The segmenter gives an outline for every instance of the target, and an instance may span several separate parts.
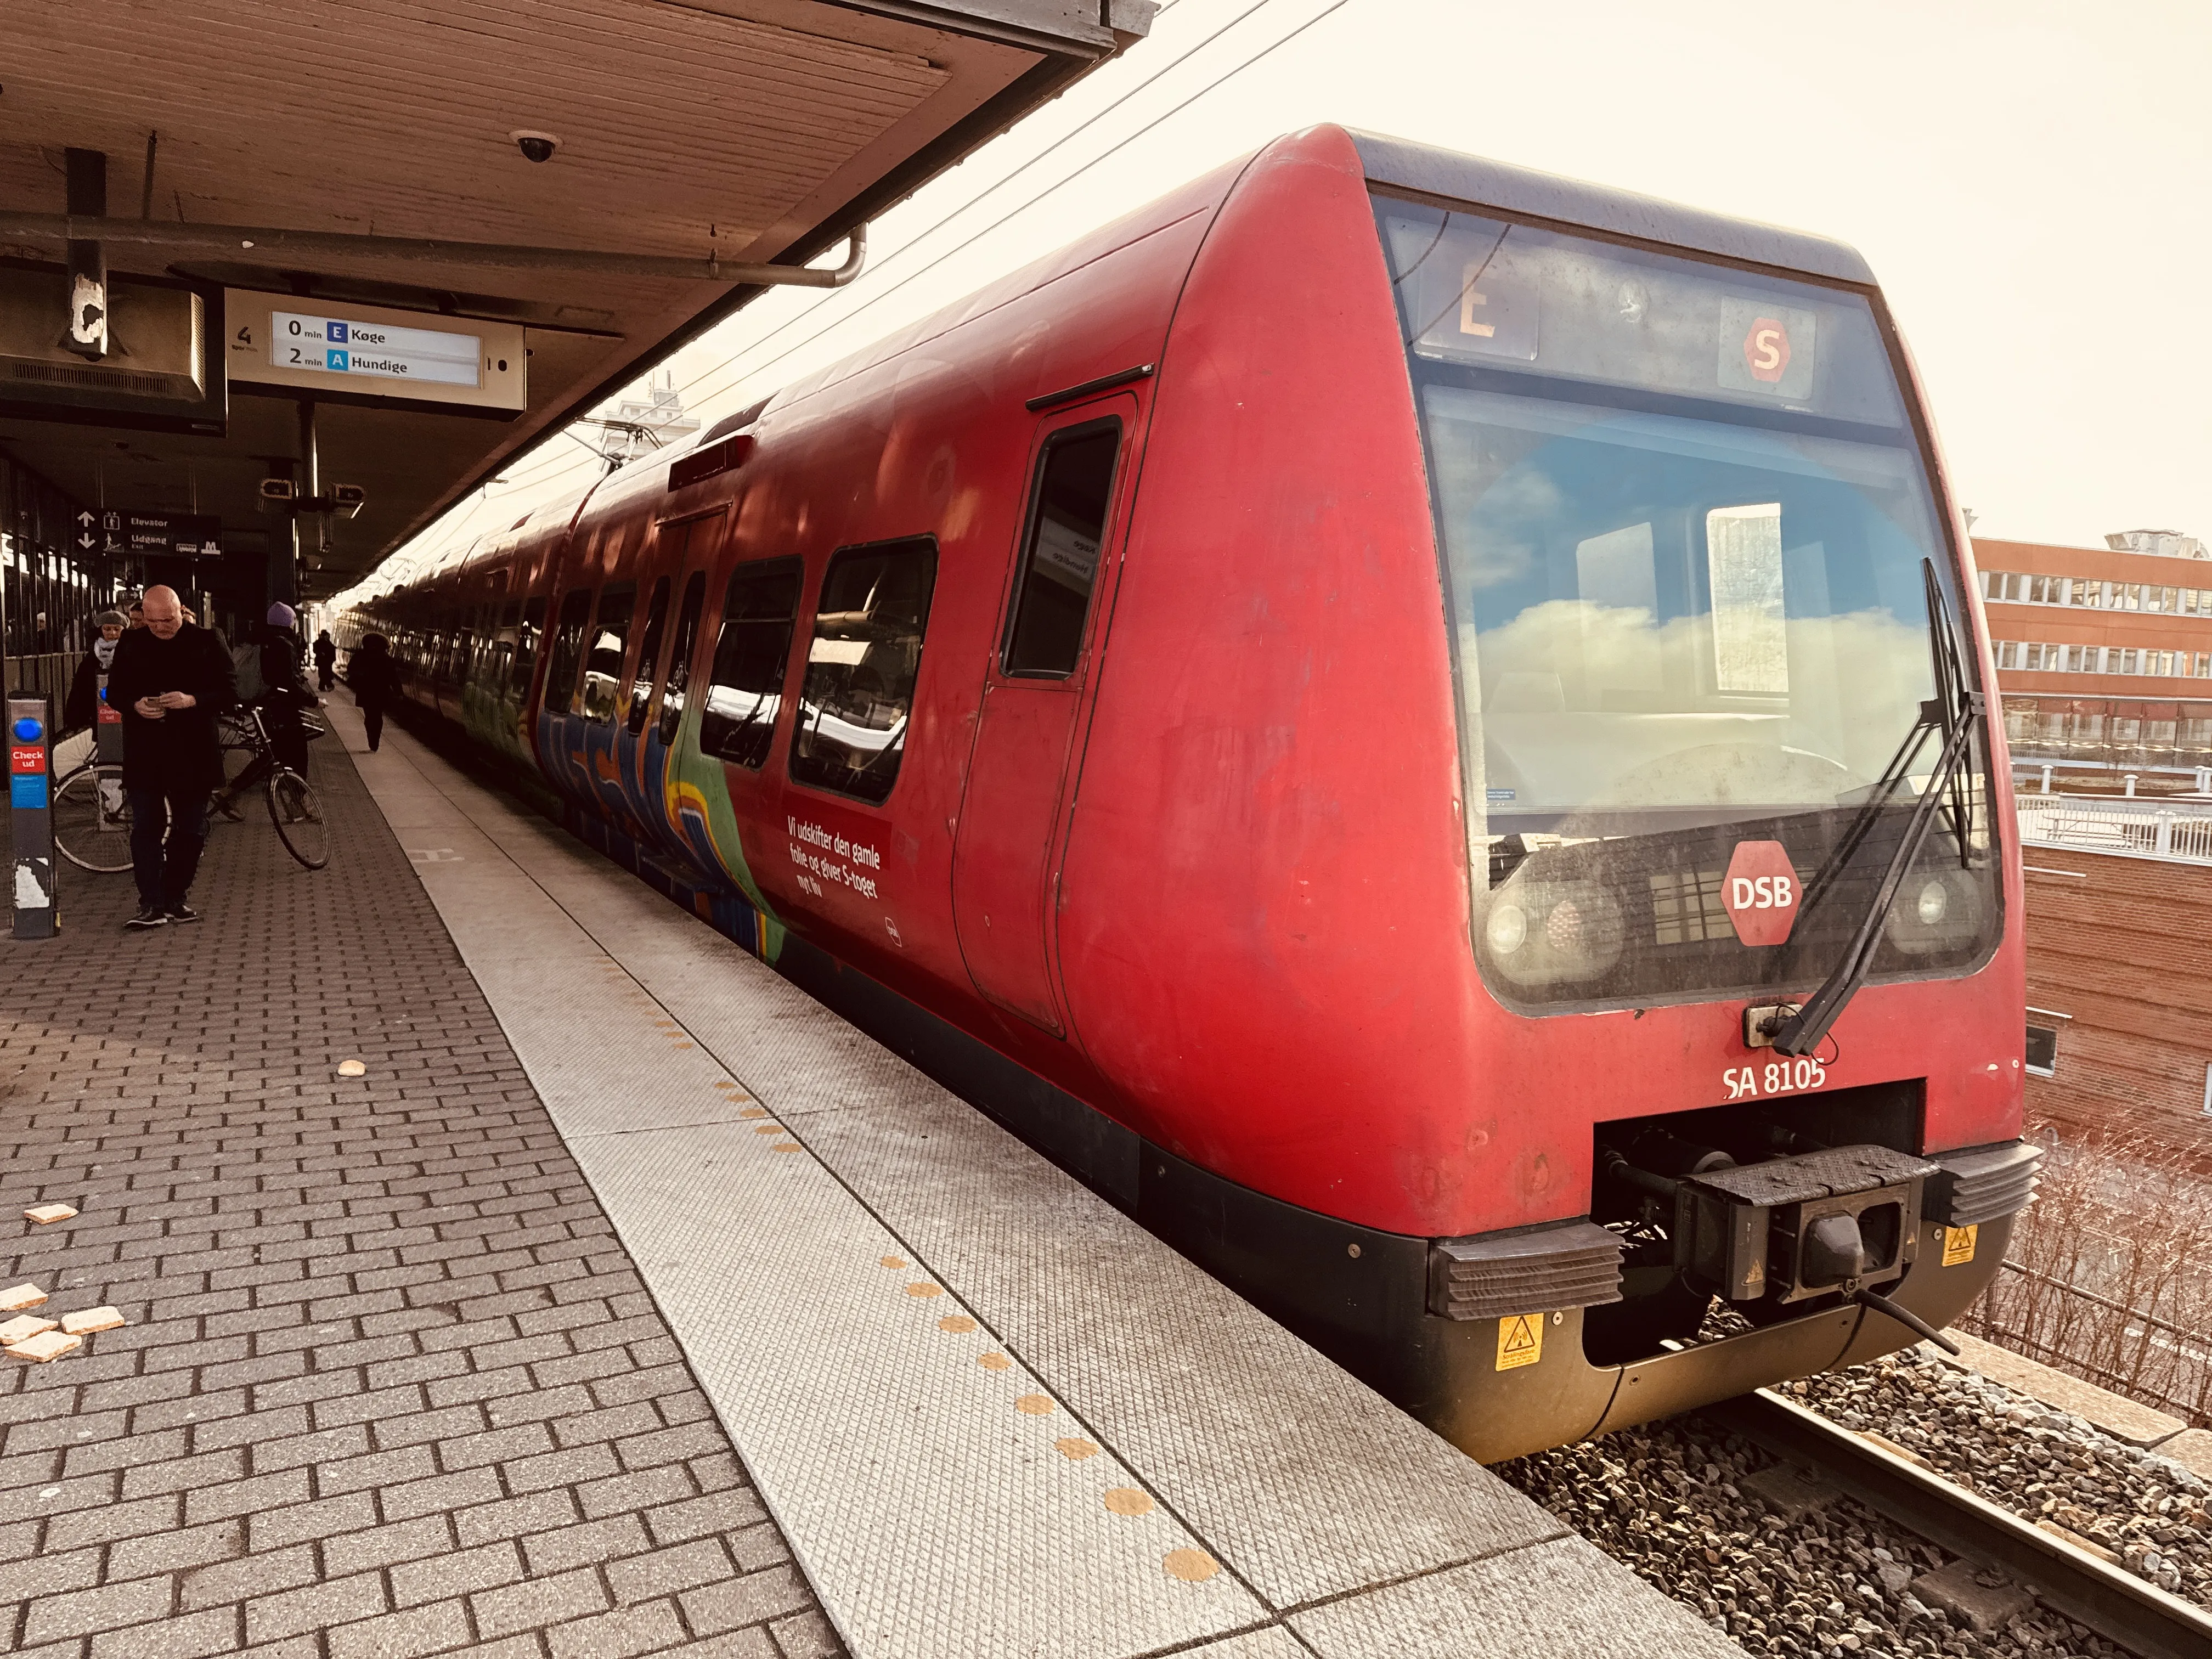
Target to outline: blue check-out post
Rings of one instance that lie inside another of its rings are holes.
[[[50,939],[58,933],[52,810],[52,706],[46,698],[11,696],[5,702],[12,849],[13,938],[21,940]]]

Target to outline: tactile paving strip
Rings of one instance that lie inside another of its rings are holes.
[[[401,811],[451,856],[417,864],[472,966],[855,1654],[1133,1654],[1163,1647],[1250,1659],[1296,1652],[1725,1655],[1739,1650],[1315,1353],[1017,1141],[708,928],[409,744],[420,776]],[[1068,1473],[1024,1424],[978,1429],[967,1411],[982,1368],[940,1374],[948,1347],[898,1340],[915,1322],[878,1287],[884,1256],[926,1263],[1010,1362],[988,1390],[1022,1382],[1103,1449],[1079,1467],[1158,1505],[1119,1516],[1101,1553],[1080,1515],[1060,1514]],[[619,1018],[573,1001],[578,974],[550,969],[542,939],[562,932],[620,988]],[[1180,1547],[1226,1569],[1199,1584],[1130,1599],[1115,1581],[1151,1573]],[[811,1152],[751,1136],[740,1087],[774,1108]],[[1123,1555],[1132,1518],[1188,1544]],[[1150,1633],[1161,1609],[1204,1608],[1176,1637]],[[504,869],[494,891],[455,867],[477,856]],[[696,1083],[717,1087],[728,1109],[697,1103]],[[1508,1645],[1468,1641],[1485,1629],[1510,1632]]]
[[[860,1659],[945,1659],[1036,1653],[1119,1659],[1252,1626],[1268,1616],[1255,1597],[994,1335],[553,901],[469,825],[396,778],[387,787],[407,801],[401,831],[425,883],[545,1104],[637,1264],[830,1615]]]

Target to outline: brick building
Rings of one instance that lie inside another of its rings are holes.
[[[2138,1129],[2212,1158],[2212,864],[2033,843],[2025,846],[2029,1064],[2027,1118],[2090,1127]]]
[[[2171,532],[2135,531],[2109,536],[2103,550],[1982,539],[1973,544],[1996,662],[2009,742],[2017,760],[2110,769],[2190,770],[2212,764],[2212,554],[2201,541]]]

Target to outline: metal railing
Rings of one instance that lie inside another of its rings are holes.
[[[2023,793],[2016,795],[2020,839],[2025,843],[2154,857],[2194,863],[2212,863],[2212,799],[2067,796]]]
[[[51,696],[58,706],[66,699],[76,665],[82,653],[55,653],[28,654],[11,653],[5,656],[3,668],[0,668],[0,679],[4,679],[4,691],[11,694]]]
[[[2022,1355],[2071,1373],[2120,1395],[2178,1417],[2194,1426],[2212,1426],[2212,1351],[2206,1348],[2208,1335],[2007,1259],[2000,1263],[2004,1270],[2057,1295],[2061,1305],[2017,1304],[2000,1293],[1987,1296],[1956,1322],[1957,1328]],[[2117,1336],[2104,1322],[2075,1316],[2081,1304],[2120,1318]]]

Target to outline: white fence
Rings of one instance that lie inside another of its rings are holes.
[[[2023,792],[2016,796],[2021,840],[2025,843],[2170,859],[2179,861],[2212,863],[2212,799],[2136,799],[2048,795]]]

